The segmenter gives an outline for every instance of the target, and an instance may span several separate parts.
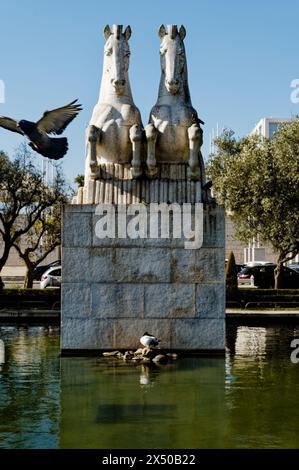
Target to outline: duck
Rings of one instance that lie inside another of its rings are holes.
[[[140,343],[144,346],[149,348],[154,347],[159,345],[160,340],[155,337],[147,332],[146,331],[140,339]]]

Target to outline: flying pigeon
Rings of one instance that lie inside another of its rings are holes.
[[[17,121],[8,117],[0,116],[0,126],[6,129],[26,136],[30,141],[29,145],[33,150],[47,158],[57,160],[61,158],[67,153],[68,147],[68,143],[67,138],[50,138],[47,134],[61,135],[68,125],[77,115],[82,109],[80,104],[74,104],[78,101],[75,100],[70,103],[62,107],[49,111],[45,111],[41,119],[35,123],[30,121],[24,120]]]
[[[155,336],[148,334],[150,333],[145,332],[141,338],[140,337],[140,342],[143,346],[148,347],[150,348],[158,345],[160,341]]]

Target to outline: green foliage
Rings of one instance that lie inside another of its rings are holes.
[[[243,288],[239,290],[239,301],[240,305],[244,308],[248,304],[249,304],[247,308],[291,308],[298,308],[299,300],[299,289],[249,289]]]
[[[299,289],[270,289],[248,288],[241,288],[240,291],[240,299],[245,301],[266,300],[298,300],[299,296]]]
[[[60,219],[61,205],[67,202],[68,190],[61,172],[57,169],[55,180],[51,186],[44,184],[43,175],[35,164],[33,156],[26,146],[22,145],[18,149],[15,157],[11,160],[4,153],[0,151],[0,233],[3,243],[3,248],[0,254],[0,271],[6,263],[10,250],[14,246],[27,266],[27,277],[33,270],[60,242]]]
[[[17,286],[15,288],[11,286],[8,288],[4,288],[2,292],[2,296],[9,296],[7,295],[22,297],[30,298],[35,297],[55,297],[60,296],[60,288],[43,289],[33,288],[31,289],[21,288]]]
[[[229,300],[233,300],[237,299],[238,295],[238,287],[237,270],[234,253],[232,251],[228,257],[228,261],[226,267],[226,287],[227,299]]]
[[[224,205],[231,216],[236,228],[236,236],[242,241],[247,242],[258,235],[263,242],[269,243],[278,254],[277,262],[278,266],[299,253],[299,118],[289,123],[280,127],[272,140],[255,135],[236,140],[232,131],[226,130],[215,142],[217,146],[217,152],[211,156],[208,165],[208,175],[212,178],[214,194],[219,203]]]
[[[84,176],[83,174],[79,174],[75,177],[74,181],[78,186],[79,187],[83,187],[84,185]]]

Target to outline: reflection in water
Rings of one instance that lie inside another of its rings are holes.
[[[139,378],[140,384],[141,386],[150,387],[152,387],[154,384],[154,374],[151,374],[151,369],[148,365],[144,364],[141,364],[140,369],[140,380]]]
[[[96,423],[101,424],[116,424],[127,422],[138,424],[141,418],[144,423],[149,419],[153,421],[161,422],[161,418],[166,419],[173,417],[177,409],[176,405],[171,405],[165,404],[161,405],[155,404],[148,404],[144,403],[142,404],[129,404],[125,405],[115,404],[103,404],[98,406],[96,418]]]
[[[0,369],[1,371],[1,367],[5,362],[5,346],[4,341],[0,339]]]
[[[299,388],[299,366],[290,361],[290,342],[299,335],[298,326],[285,326],[249,327],[232,325],[227,328],[227,358],[183,358],[161,367],[128,364],[117,359],[90,357],[59,358],[59,329],[46,327],[0,328],[0,338],[6,342],[6,362],[0,366],[0,448],[34,448],[51,447],[74,448],[278,448],[299,447],[299,414],[297,403]]]
[[[138,369],[140,373],[139,381],[141,388],[145,389],[150,387],[150,388],[154,387],[154,385],[159,375],[159,372],[167,370],[171,370],[171,369],[176,367],[174,363],[168,363],[167,366],[153,363],[149,363],[145,364],[142,364],[138,365]]]
[[[264,328],[235,326],[228,329],[228,335],[227,339],[229,367],[230,374],[235,377],[235,381],[226,386],[226,406],[228,410],[227,436],[223,447],[270,448],[299,448],[299,414],[297,404],[297,400],[299,389],[299,368],[293,365],[290,360],[290,340],[299,333],[297,326],[275,325]]]
[[[267,329],[262,327],[255,327],[239,326],[234,337],[233,354],[226,354],[226,389],[228,390],[238,375],[242,373],[242,368],[246,372],[251,367],[262,375],[264,364],[266,364],[264,357],[266,354],[266,339]],[[239,360],[242,356],[242,360],[235,361],[236,356]]]
[[[236,378],[232,373],[232,363],[230,359],[230,355],[228,354],[227,353],[225,360],[225,388],[228,389],[231,385],[231,384]]]
[[[240,326],[238,329],[235,345],[235,354],[240,355],[246,356],[253,359],[253,360],[257,357],[262,357],[266,352],[266,335],[267,331],[266,328],[260,327],[252,327]]]
[[[85,447],[110,448],[157,448],[199,446],[201,440],[206,445],[213,441],[213,446],[220,445],[221,430],[217,432],[218,424],[224,411],[223,407],[224,391],[223,381],[224,373],[224,362],[222,358],[182,358],[173,365],[158,367],[147,370],[140,365],[126,364],[121,361],[105,358],[61,358],[61,408],[60,447],[67,448]],[[145,378],[154,386],[140,386],[140,375]],[[205,429],[204,433],[198,431],[201,427]],[[83,434],[81,428],[85,426]]]
[[[58,329],[52,330],[47,327],[9,327],[5,328],[0,327],[0,336],[6,346],[6,361],[0,372],[0,448],[55,448],[58,444],[59,414],[60,410],[59,397],[59,386]]]

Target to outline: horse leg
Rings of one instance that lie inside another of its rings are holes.
[[[141,128],[137,123],[130,128],[129,132],[130,140],[132,144],[132,153],[133,155],[131,163],[131,172],[132,176],[134,179],[139,177],[142,175],[141,160],[141,148],[142,132]]]
[[[91,172],[91,173],[95,173],[97,169],[97,160],[96,149],[97,143],[99,140],[100,133],[100,129],[94,125],[90,125],[88,129],[89,154],[88,156],[89,160],[89,165]]]
[[[202,179],[204,169],[204,165],[202,155],[200,151],[200,148],[202,144],[202,129],[196,124],[194,124],[188,128],[189,148],[189,166],[188,177],[193,180],[197,180]]]
[[[210,204],[212,200],[212,196],[211,191],[212,181],[210,180],[207,181],[206,177],[205,166],[201,151],[199,149],[199,163],[201,171],[201,176],[202,194],[203,202]]]
[[[157,130],[152,123],[151,123],[146,126],[145,130],[147,142],[147,158],[146,162],[147,168],[147,172],[149,177],[155,177],[157,173],[157,170],[155,154],[155,148],[157,137],[158,130],[157,132]]]

